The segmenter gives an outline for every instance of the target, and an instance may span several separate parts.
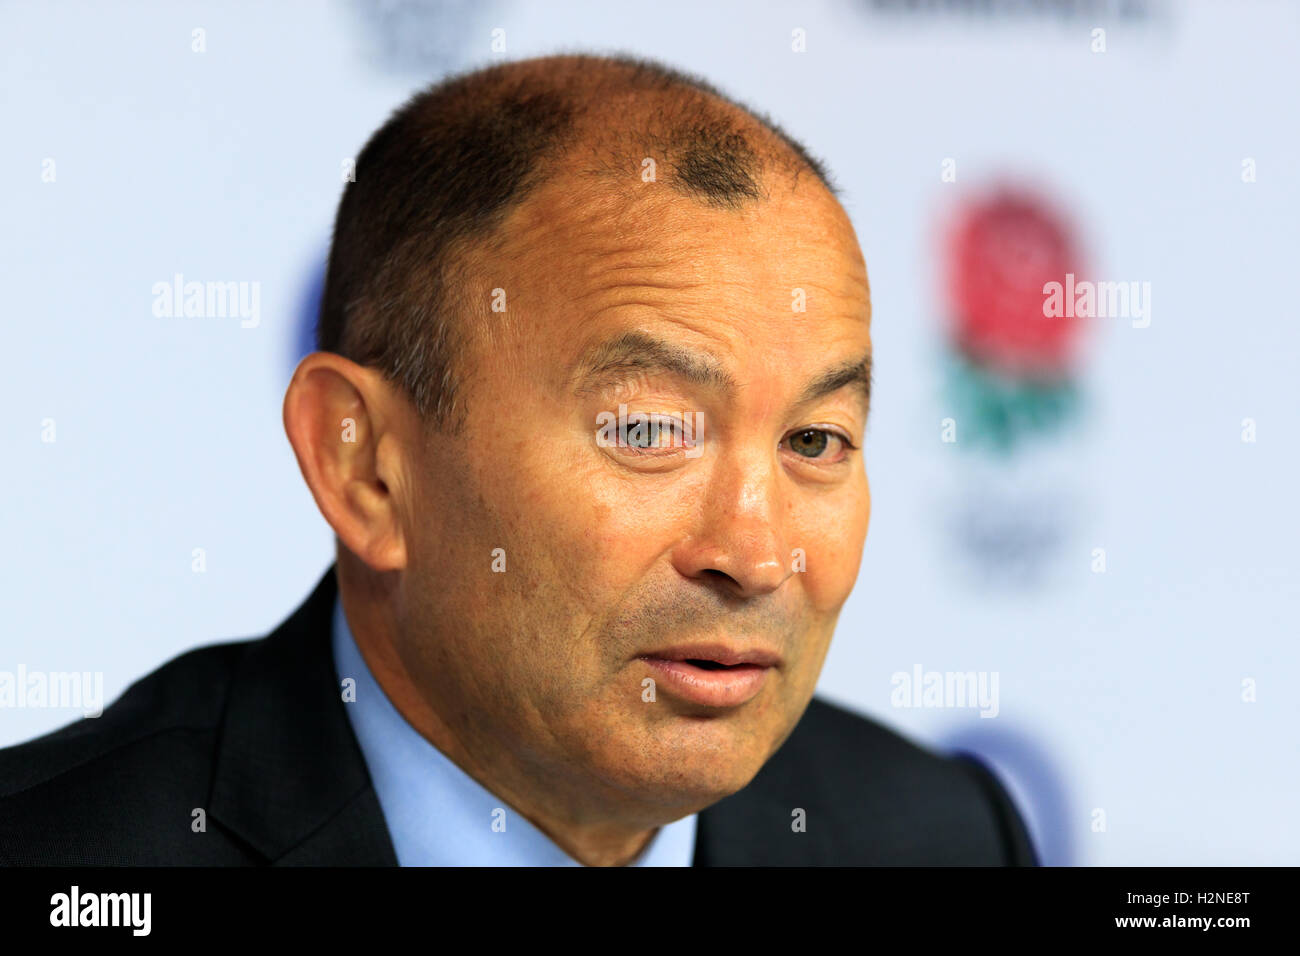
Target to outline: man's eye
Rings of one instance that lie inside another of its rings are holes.
[[[629,446],[639,448],[674,447],[678,442],[678,430],[675,423],[669,418],[656,416],[650,419],[640,426],[629,430],[628,439]]]
[[[803,458],[828,462],[835,462],[843,459],[849,450],[854,447],[846,438],[835,432],[818,428],[811,428],[797,431],[790,434],[786,442],[791,451]]]
[[[831,436],[828,432],[812,429],[794,433],[790,438],[790,444],[791,450],[805,457],[815,458],[821,455],[827,447]]]
[[[630,417],[625,441],[619,442],[627,449],[627,453],[635,455],[671,455],[681,448],[693,447],[682,425],[674,416],[656,413],[634,415]]]

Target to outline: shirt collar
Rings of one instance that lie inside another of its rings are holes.
[[[332,640],[336,672],[340,682],[352,678],[356,697],[344,705],[366,762],[400,865],[405,866],[581,866],[520,814],[474,780],[421,735],[397,711],[370,672],[355,643],[339,599],[335,599]],[[692,866],[698,817],[694,813],[660,828],[632,866]]]

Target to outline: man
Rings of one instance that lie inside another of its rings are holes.
[[[568,56],[506,64],[451,80],[412,99],[366,145],[339,208],[315,352],[300,363],[285,397],[284,424],[308,487],[337,538],[337,563],[297,613],[265,640],[193,650],[139,682],[102,716],[0,754],[0,852],[9,862],[367,864],[1024,864],[1035,858],[1019,816],[993,775],[973,761],[932,755],[872,722],[812,698],[838,615],[857,575],[871,507],[862,449],[871,388],[870,291],[856,236],[819,163],[778,129],[697,80],[645,61]]]

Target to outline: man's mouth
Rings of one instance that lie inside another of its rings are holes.
[[[651,667],[658,685],[671,695],[705,706],[723,708],[740,706],[757,695],[768,678],[768,672],[777,668],[782,660],[775,653],[756,648],[736,649],[720,645],[696,645],[688,647],[663,649],[640,657]]]
[[[732,666],[749,666],[747,665],[725,665],[712,660],[692,659],[686,659],[685,663],[707,670],[723,669]]]

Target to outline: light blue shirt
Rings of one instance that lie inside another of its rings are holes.
[[[577,866],[582,865],[500,798],[485,789],[415,730],[399,713],[373,677],[357,647],[340,603],[336,598],[332,642],[338,680],[354,678],[356,699],[344,704],[367,765],[400,866]],[[693,814],[660,828],[633,864],[637,866],[692,866],[698,817]]]

